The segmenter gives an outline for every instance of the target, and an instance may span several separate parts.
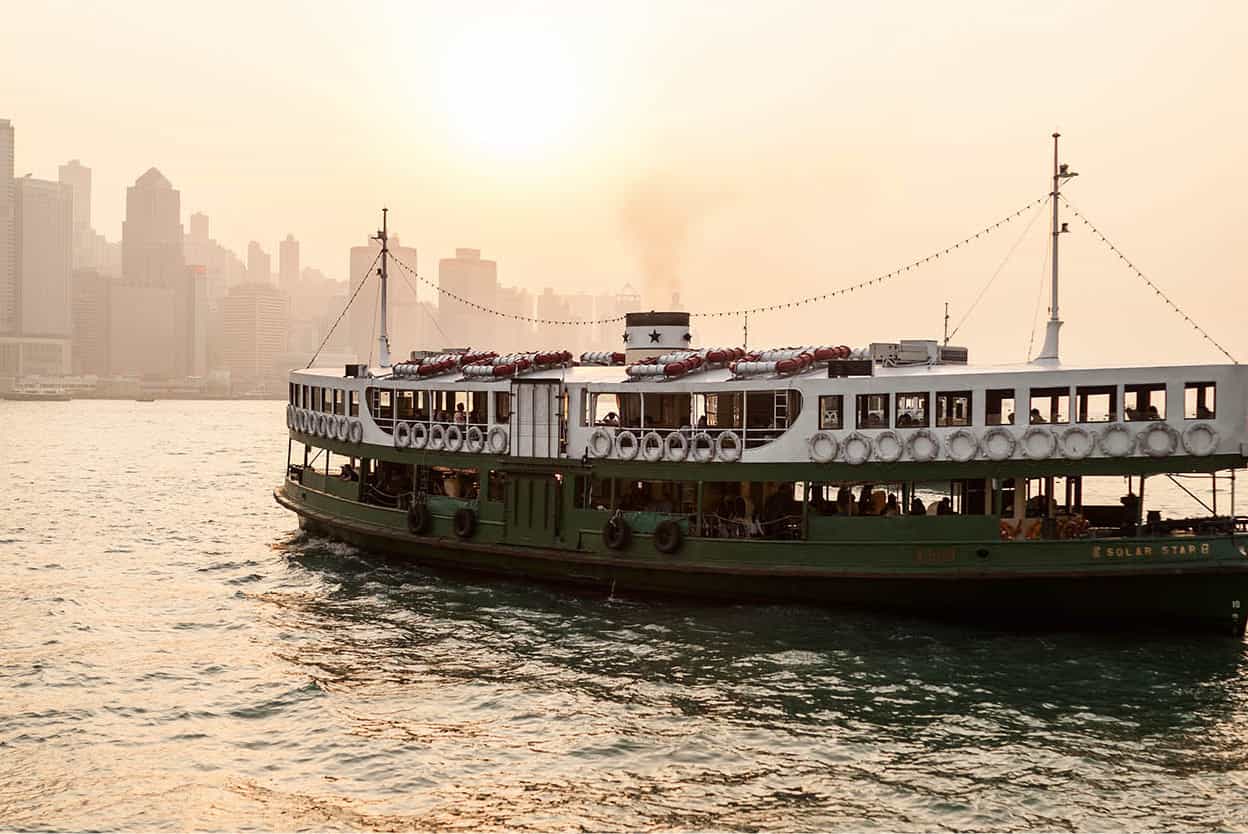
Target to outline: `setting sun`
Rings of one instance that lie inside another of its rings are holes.
[[[466,30],[448,44],[441,66],[441,88],[445,116],[457,139],[484,152],[499,156],[536,155],[566,144],[576,125],[579,107],[578,72],[567,47],[555,33],[520,22],[500,22]]]

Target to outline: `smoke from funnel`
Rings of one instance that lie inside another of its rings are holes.
[[[693,223],[706,213],[707,203],[706,198],[662,175],[653,175],[641,181],[624,196],[621,206],[621,222],[636,244],[643,274],[642,303],[644,309],[678,309],[681,289],[681,264]]]

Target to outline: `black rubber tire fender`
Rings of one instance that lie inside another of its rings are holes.
[[[461,539],[470,539],[475,533],[477,525],[477,518],[476,513],[471,509],[466,507],[462,507],[455,512],[453,519],[453,527],[456,536]]]
[[[407,516],[407,523],[409,531],[415,535],[423,535],[429,530],[432,520],[432,515],[427,506],[422,503],[415,503],[409,509]]]
[[[612,550],[620,550],[626,548],[631,540],[631,528],[625,520],[616,518],[608,521],[604,526],[602,536],[607,547]]]
[[[664,554],[672,554],[679,550],[683,542],[683,534],[679,525],[676,521],[669,519],[658,523],[654,533],[654,543],[657,550]]]

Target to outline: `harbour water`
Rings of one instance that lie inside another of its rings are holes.
[[[305,535],[270,496],[287,460],[282,402],[93,402],[0,404],[0,828],[73,829],[861,830],[1242,830],[1248,827],[1248,649],[1230,639],[1150,634],[1017,633],[799,607],[701,604],[614,599],[516,583],[443,576]],[[1153,506],[1191,500],[1150,480]]]

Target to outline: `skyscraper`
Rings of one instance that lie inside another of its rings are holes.
[[[72,226],[73,194],[72,187],[56,182],[35,179],[28,176],[17,180],[17,203],[18,331],[25,336],[42,336],[68,339],[72,331]]]
[[[299,242],[289,233],[284,240],[279,243],[279,288],[290,296],[296,292],[300,277],[300,253]]]
[[[97,266],[95,255],[96,243],[91,221],[91,192],[92,174],[90,169],[82,165],[79,160],[75,159],[58,167],[58,181],[71,189],[73,210],[72,227],[72,251],[74,268],[93,268]]]
[[[14,175],[15,130],[9,120],[0,120],[0,333],[14,333],[17,329],[17,316],[16,219],[16,197]]]
[[[498,292],[497,265],[495,261],[482,259],[479,249],[456,248],[454,258],[444,258],[439,261],[438,284],[442,292],[438,301],[439,312],[438,319],[442,328],[456,340],[457,346],[491,348],[498,340],[497,327],[499,323],[495,317],[478,311],[446,295],[449,292],[474,303],[492,309],[498,309]]]
[[[247,259],[247,280],[252,283],[271,284],[271,258],[256,241],[251,241],[248,246]]]
[[[183,235],[180,219],[180,194],[156,168],[151,168],[127,189],[126,217],[123,223],[123,280],[132,286],[173,288],[186,277],[183,254]]]
[[[231,373],[231,386],[236,393],[246,393],[266,387],[280,391],[285,386],[285,374],[275,372],[274,362],[286,351],[289,322],[289,301],[286,295],[269,283],[250,282],[231,288],[222,303],[222,362]]]

